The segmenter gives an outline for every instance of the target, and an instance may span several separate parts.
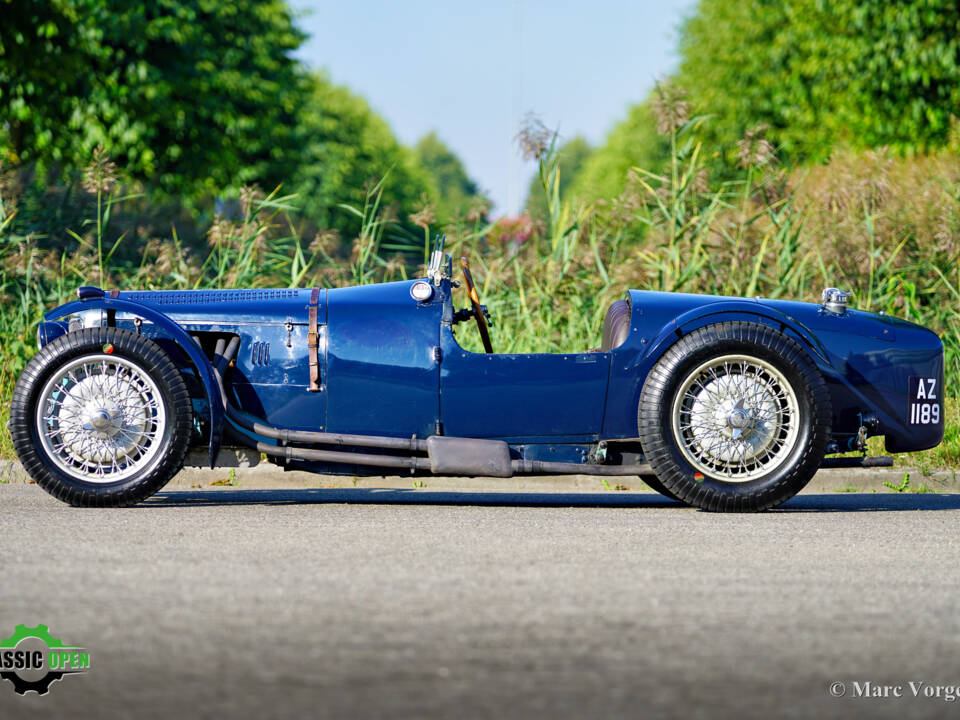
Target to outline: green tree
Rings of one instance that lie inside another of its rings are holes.
[[[561,187],[560,188],[560,201],[569,199],[571,189],[592,152],[588,142],[580,136],[575,136],[556,149]],[[532,218],[544,218],[547,212],[547,198],[539,175],[535,175],[531,180],[525,205],[526,211]]]
[[[436,203],[437,217],[440,222],[450,222],[466,216],[473,210],[489,207],[489,200],[481,192],[476,182],[469,177],[460,159],[434,132],[430,132],[419,140],[414,149],[420,164],[430,176],[436,187]]]
[[[608,134],[603,144],[594,150],[584,162],[581,170],[576,175],[570,192],[575,196],[589,200],[615,197],[625,188],[628,170],[633,167],[638,166],[649,169],[658,169],[669,155],[669,143],[656,132],[656,123],[650,108],[650,101],[631,106],[626,118],[615,126]]]
[[[0,0],[0,116],[7,120],[0,130],[0,140],[8,160],[68,171],[86,163],[94,147],[101,143],[128,174],[172,194],[194,196],[253,181],[269,186],[288,174],[296,157],[292,134],[305,96],[304,75],[290,54],[304,41],[284,0],[157,0],[147,3],[101,0],[52,0],[46,4],[23,0]]]
[[[951,123],[960,109],[960,6],[953,0],[929,0],[892,3],[875,2],[856,3],[848,1],[844,5],[844,18],[849,20],[848,41],[856,48],[851,67],[853,98],[848,116],[854,124],[854,133],[867,146],[891,144],[911,149],[924,149],[945,144],[949,138]]]
[[[787,160],[823,159],[837,142],[856,147],[890,145],[906,150],[920,150],[946,143],[952,117],[960,103],[960,7],[952,0],[905,0],[895,3],[853,0],[701,0],[696,12],[685,24],[681,32],[679,84],[689,89],[699,112],[711,113],[710,132],[733,160],[736,142],[749,129],[766,124],[767,134]]]
[[[86,121],[85,104],[79,101],[90,93],[89,59],[96,54],[98,42],[87,18],[94,8],[94,3],[65,0],[38,3],[31,0],[0,0],[0,139],[0,155],[7,163],[17,165],[44,157],[53,163],[73,159],[76,141],[70,129],[71,121]]]
[[[289,189],[299,194],[299,202],[306,216],[320,227],[336,229],[347,235],[354,235],[359,229],[359,219],[337,205],[344,203],[361,208],[368,189],[386,175],[381,203],[402,223],[407,223],[409,215],[433,197],[435,189],[429,175],[419,163],[414,153],[399,143],[384,120],[374,112],[364,100],[343,87],[334,84],[322,73],[311,77],[311,93],[296,130],[296,141],[300,149],[298,164]]]

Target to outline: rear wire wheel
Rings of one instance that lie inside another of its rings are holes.
[[[832,409],[828,389],[817,368],[797,342],[767,326],[749,322],[729,322],[712,325],[691,332],[670,348],[650,372],[644,386],[638,411],[639,432],[645,456],[665,489],[687,503],[712,511],[755,511],[767,509],[784,502],[802,489],[820,466],[829,440]]]

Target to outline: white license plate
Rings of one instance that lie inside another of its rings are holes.
[[[940,424],[942,419],[939,382],[938,378],[915,376],[909,376],[909,425],[935,425]]]

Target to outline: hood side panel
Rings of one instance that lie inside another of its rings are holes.
[[[284,323],[288,322],[305,323],[311,289],[253,289],[249,290],[194,290],[172,291],[142,291],[120,292],[119,298],[136,302],[155,308],[173,319],[194,322],[225,322]],[[321,305],[325,303],[326,290],[320,294]]]

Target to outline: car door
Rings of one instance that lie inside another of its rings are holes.
[[[535,441],[539,439],[574,442],[596,439],[601,431],[610,363],[610,353],[514,354],[477,354],[461,349],[447,324],[441,328],[442,361],[440,371],[440,417],[444,434],[454,436]]]

